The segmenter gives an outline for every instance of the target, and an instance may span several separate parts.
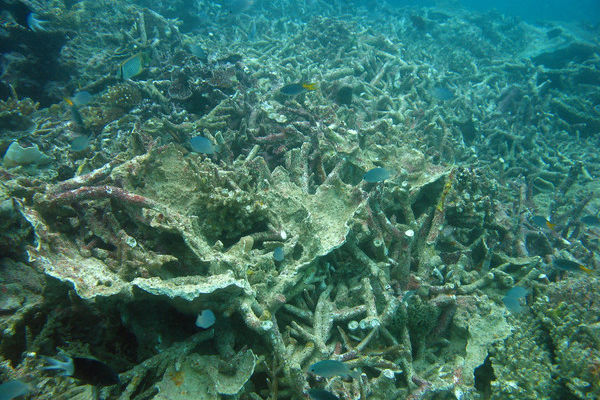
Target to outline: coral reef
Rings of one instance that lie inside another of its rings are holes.
[[[569,35],[561,46],[541,28],[505,16],[436,9],[401,9],[375,3],[367,10],[354,2],[248,2],[241,13],[209,1],[83,1],[26,2],[47,21],[44,34],[66,41],[59,54],[33,53],[67,70],[42,89],[27,67],[33,59],[5,55],[2,79],[11,83],[0,103],[0,154],[5,155],[13,142],[44,155],[43,164],[5,163],[0,170],[0,287],[0,370],[3,380],[22,378],[33,386],[29,398],[101,398],[125,400],[160,399],[303,399],[310,387],[328,390],[341,399],[469,399],[598,398],[598,258],[600,242],[594,218],[600,209],[598,190],[598,44]],[[104,361],[119,373],[121,384],[100,388],[42,370],[43,357],[60,351]],[[345,362],[358,376],[326,379],[308,374],[309,365],[326,358]],[[527,289],[521,314],[511,314],[501,300],[516,285]],[[216,149],[210,154],[195,153],[189,140],[201,135]],[[198,312],[212,310],[216,323],[206,330],[194,325]],[[387,169],[389,177],[381,182],[366,182],[363,174],[376,167]],[[570,260],[592,272],[561,270],[552,266],[555,259]],[[70,105],[61,100],[81,90],[91,94],[88,104]],[[279,89],[294,82],[306,85],[301,93],[290,97]],[[123,81],[124,64],[137,56],[136,74]],[[90,140],[86,149],[73,149],[71,142],[84,134]],[[37,92],[21,92],[25,79],[36,81]],[[25,28],[8,24],[11,39]],[[550,220],[549,226],[536,225],[534,216]]]

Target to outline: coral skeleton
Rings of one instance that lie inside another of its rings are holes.
[[[2,20],[8,48],[1,56],[5,97],[0,100],[0,263],[0,371],[4,380],[27,379],[33,399],[61,398],[298,400],[307,398],[312,388],[343,400],[600,398],[600,345],[598,273],[600,250],[597,147],[600,130],[598,44],[580,37],[581,29],[552,22],[558,32],[498,13],[396,6],[384,2],[208,1],[21,0],[30,11],[30,29]],[[61,358],[47,358],[60,350],[76,357],[97,360],[118,371],[120,383],[100,388],[43,370],[70,368]],[[310,366],[325,359],[340,362],[354,372],[326,378],[309,373]],[[507,308],[502,298],[515,286],[526,289],[517,306]],[[41,162],[15,162],[11,155],[16,148],[33,153]],[[85,91],[92,100],[73,109],[71,97]],[[196,136],[211,142],[211,151],[193,151]],[[90,142],[83,151],[71,145],[85,130]],[[385,179],[364,178],[373,169],[385,172]],[[301,88],[291,96],[280,89]],[[197,319],[210,310],[208,322]]]

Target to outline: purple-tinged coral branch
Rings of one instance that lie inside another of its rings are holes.
[[[57,194],[48,194],[43,197],[40,202],[52,205],[64,205],[75,202],[107,198],[114,199],[132,206],[152,208],[156,207],[157,203],[145,197],[128,192],[123,189],[113,186],[104,185],[102,186],[86,186],[70,190]]]
[[[83,186],[92,184],[101,180],[107,177],[118,162],[114,160],[95,170],[83,175],[77,176],[59,183],[49,188],[49,193],[60,193],[69,190],[75,189]]]

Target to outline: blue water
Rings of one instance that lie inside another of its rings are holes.
[[[509,15],[518,16],[528,21],[535,22],[543,20],[578,20],[596,23],[600,23],[600,1],[596,0],[582,0],[578,1],[558,0],[505,0],[501,1],[489,0],[461,0],[452,3],[453,8],[456,3],[468,10],[485,11],[495,10]],[[451,3],[431,0],[419,0],[415,1],[405,0],[389,0],[389,3],[396,6],[434,6],[438,5],[445,6],[445,3]]]
[[[501,12],[512,15],[519,16],[529,21],[552,20],[583,20],[595,22],[600,22],[600,2],[597,0],[580,0],[575,2],[563,0],[516,0],[494,1],[460,0],[465,7],[476,10],[484,10],[495,9]]]

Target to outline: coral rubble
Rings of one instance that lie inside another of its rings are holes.
[[[378,4],[368,10],[353,2],[242,2],[243,13],[208,1],[29,1],[26,3],[46,20],[43,31],[27,31],[28,38],[47,35],[66,41],[60,53],[23,55],[16,48],[2,55],[7,92],[0,102],[0,150],[5,159],[0,172],[0,328],[0,370],[3,380],[24,379],[32,388],[31,398],[120,399],[302,399],[310,388],[322,388],[342,399],[472,399],[595,398],[599,395],[598,260],[600,242],[593,217],[599,212],[598,185],[598,43],[570,36],[562,45],[539,28],[506,16],[429,8],[405,10]],[[99,389],[43,370],[43,356],[59,352],[97,358],[119,371],[121,384]],[[69,72],[36,92],[22,91],[27,78],[39,86],[39,75],[29,76],[28,65],[41,57]],[[307,372],[309,365],[325,359],[343,361],[358,376],[323,379]],[[528,288],[519,315],[506,309],[501,299],[514,286]],[[90,103],[76,107],[62,101],[79,89],[91,93]],[[555,259],[567,259],[592,274],[553,269]],[[206,329],[194,324],[198,313],[209,308],[217,320]],[[212,145],[209,154],[194,152],[189,140],[200,135]],[[136,73],[123,80],[123,62],[136,58]],[[289,96],[279,90],[288,84],[311,87]],[[386,179],[362,179],[373,168],[384,168]],[[84,134],[90,143],[83,149],[73,149],[71,142]],[[11,37],[20,37],[26,28],[8,23]],[[542,228],[531,221],[537,215],[553,222]]]

